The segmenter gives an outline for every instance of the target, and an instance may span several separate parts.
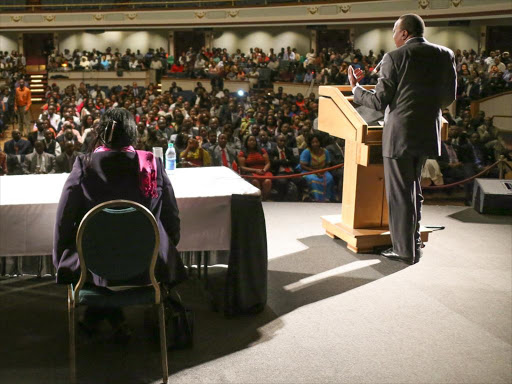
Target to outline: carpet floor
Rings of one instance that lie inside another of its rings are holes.
[[[195,343],[193,348],[169,352],[170,383],[501,383],[512,383],[512,217],[480,215],[470,208],[450,206],[424,206],[423,225],[445,225],[445,230],[432,233],[420,263],[412,266],[385,259],[375,254],[352,254],[341,240],[332,240],[323,233],[319,216],[340,213],[340,204],[301,204],[264,202],[269,247],[268,303],[264,311],[257,315],[228,318],[212,310],[198,280],[193,279],[180,287],[180,294],[195,314]],[[0,277],[0,384],[68,383],[68,371],[66,287],[55,285],[51,277]],[[160,383],[159,347],[144,329],[142,308],[127,310],[127,317],[134,336],[127,346],[114,345],[106,340],[92,342],[80,341],[77,350],[79,383],[109,384],[124,383]],[[213,266],[210,275],[215,296],[221,298],[225,266]]]

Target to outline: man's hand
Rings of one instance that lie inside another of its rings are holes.
[[[357,68],[355,69],[351,66],[349,66],[348,71],[348,77],[351,87],[354,88],[360,80],[364,77],[364,73],[361,69]]]

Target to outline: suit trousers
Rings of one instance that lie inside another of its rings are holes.
[[[402,257],[414,259],[417,247],[420,242],[420,232],[421,208],[423,200],[421,188],[421,172],[427,158],[426,156],[415,157],[409,156],[398,158],[392,158],[384,157],[384,173],[386,193],[389,211],[389,227],[394,251]]]

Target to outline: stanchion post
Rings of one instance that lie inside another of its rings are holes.
[[[499,167],[499,179],[503,179],[504,175],[504,164],[505,160],[504,155],[500,155],[498,167]]]

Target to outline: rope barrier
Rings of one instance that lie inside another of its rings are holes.
[[[333,170],[340,168],[344,166],[343,163],[331,167],[303,173],[297,173],[286,175],[269,176],[261,175],[242,175],[240,176],[246,179],[285,179],[302,177],[308,175],[321,173]],[[445,189],[450,188],[467,183],[485,174],[500,164],[504,160],[498,160],[493,164],[489,166],[480,172],[466,179],[455,182],[454,183],[436,186],[432,186],[422,187],[422,190],[430,190]]]
[[[437,186],[432,186],[422,187],[422,190],[431,190],[444,189],[454,187],[458,185],[461,185],[471,181],[485,174],[500,163],[502,162],[502,160],[498,160],[493,164],[489,166],[488,167],[477,174],[470,177],[466,179],[455,182],[450,184],[446,184]]]
[[[344,166],[344,163],[342,163],[331,167],[303,173],[297,173],[286,175],[269,176],[261,175],[240,175],[241,177],[251,179],[284,179],[302,177],[308,175],[322,173],[328,171],[329,171],[340,168]]]

